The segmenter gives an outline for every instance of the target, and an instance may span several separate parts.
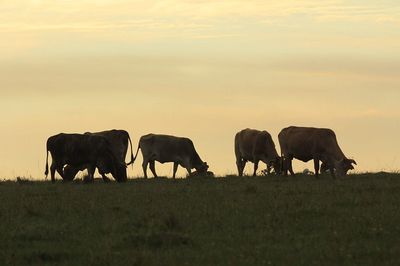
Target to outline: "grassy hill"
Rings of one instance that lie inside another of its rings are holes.
[[[31,181],[0,182],[0,265],[7,265],[176,265],[396,265],[400,264],[400,174],[380,174],[354,175],[334,180],[329,175],[317,179],[311,176],[281,177],[256,177],[195,178],[178,180],[156,179],[135,179],[123,184],[112,183],[106,184],[99,180],[93,184],[36,182]]]

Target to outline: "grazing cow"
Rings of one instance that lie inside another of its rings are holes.
[[[354,169],[353,164],[357,165],[355,161],[347,158],[339,147],[335,133],[330,129],[326,129],[303,127],[289,127],[284,129],[280,132],[278,137],[285,163],[284,171],[287,176],[288,169],[293,176],[294,174],[292,164],[293,157],[306,163],[307,161],[314,160],[315,175],[318,176],[320,168],[319,162],[322,161],[324,167],[328,167],[333,177],[335,176],[335,171],[340,176],[346,175],[348,171]]]
[[[161,163],[174,162],[173,171],[173,178],[175,178],[178,165],[180,165],[186,169],[189,175],[191,175],[191,169],[195,168],[199,174],[206,173],[209,167],[206,162],[203,162],[196,151],[192,141],[188,138],[179,137],[164,135],[148,134],[140,138],[140,139],[135,157],[136,160],[139,149],[141,149],[143,157],[143,163],[142,165],[144,173],[144,177],[147,178],[147,165],[150,164],[150,169],[154,176],[157,177],[155,169],[155,160]]]
[[[87,168],[88,170],[89,180],[93,180],[94,171],[97,167],[101,175],[111,172],[114,178],[119,182],[126,181],[127,177],[126,170],[126,165],[120,163],[114,153],[108,140],[101,136],[94,135],[68,134],[63,133],[50,137],[47,141],[46,172],[45,172],[46,178],[48,174],[48,154],[50,151],[52,158],[52,163],[50,169],[52,182],[55,182],[55,171],[57,171],[65,181],[63,171],[64,165],[69,165],[74,168],[81,169]]]
[[[133,156],[132,145],[130,137],[128,132],[124,130],[111,130],[93,133],[89,132],[84,133],[87,135],[95,135],[104,137],[108,140],[111,145],[112,150],[117,158],[118,162],[125,164],[125,160],[128,149],[128,145],[130,144],[131,150],[131,161],[125,165],[129,165],[133,163]],[[73,167],[70,165],[64,166],[64,180],[73,180],[78,172],[87,169],[83,165],[82,168]],[[104,173],[103,179],[106,183],[110,181]]]
[[[242,177],[245,166],[248,161],[254,163],[254,169],[253,176],[255,176],[258,168],[259,161],[264,162],[267,166],[267,173],[269,174],[272,166],[277,174],[279,174],[281,166],[280,165],[281,160],[276,150],[275,145],[270,134],[266,131],[261,131],[247,128],[239,132],[235,136],[235,147],[236,163],[238,171],[238,175]]]

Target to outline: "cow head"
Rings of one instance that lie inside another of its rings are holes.
[[[63,180],[66,181],[72,181],[75,177],[77,173],[78,173],[80,169],[77,168],[70,165],[66,165],[63,169]]]
[[[127,180],[127,171],[126,169],[127,167],[125,163],[117,163],[117,165],[115,167],[115,171],[116,172],[112,173],[115,178],[117,182],[126,182]]]
[[[209,167],[207,163],[205,162],[204,162],[199,165],[200,166],[195,167],[196,171],[200,174],[208,173],[207,172],[207,171]]]
[[[325,162],[322,162],[320,168],[320,173],[325,173],[329,171],[330,170],[330,166],[329,163]]]
[[[117,182],[124,182],[127,180],[127,176],[126,165],[123,163],[119,162],[115,160],[103,160],[103,159],[98,161],[97,166],[100,174],[104,174],[111,173],[114,178]]]
[[[271,164],[274,169],[275,173],[275,174],[280,175],[284,169],[283,168],[283,158],[278,156],[278,157],[273,160],[272,159],[269,163],[270,166]]]
[[[127,173],[126,169],[127,167],[125,163],[126,162],[120,162],[111,150],[107,146],[107,149],[103,150],[102,156],[98,159],[97,166],[100,174],[111,173],[114,178],[117,182],[125,182],[127,179]]]
[[[335,163],[335,167],[336,173],[340,176],[345,176],[349,170],[353,170],[354,168],[353,164],[356,165],[357,165],[356,161],[352,159],[350,159],[345,158]]]

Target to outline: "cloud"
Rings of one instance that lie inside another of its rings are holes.
[[[4,25],[0,25],[0,32],[47,31],[60,31],[81,32],[85,32],[117,30],[152,30],[156,29],[161,30],[174,30],[197,29],[202,29],[209,28],[211,25],[204,24],[171,22],[167,21],[159,21],[151,19],[139,19],[137,20],[128,20],[120,22],[79,22],[51,24],[47,23],[39,23],[33,24],[23,23],[19,23]]]
[[[378,54],[388,56],[399,54],[397,44],[399,40],[397,27],[389,25],[399,25],[399,9],[387,3],[365,2],[361,5],[354,2],[334,0],[322,1],[311,0],[299,1],[263,1],[259,0],[249,1],[228,0],[214,1],[203,0],[181,1],[174,0],[154,1],[113,1],[109,0],[59,1],[40,0],[32,1],[21,0],[17,1],[3,0],[0,9],[0,31],[2,41],[0,54],[2,58],[12,58],[31,51],[34,56],[47,56],[101,54],[139,54],[166,53],[174,55],[184,53],[192,55],[211,56],[217,55],[247,58],[251,56],[256,59],[261,55],[265,56],[303,54],[307,53],[327,55]],[[13,45],[16,43],[32,43],[36,45]]]
[[[239,1],[235,0],[211,1],[179,1],[175,0],[153,1],[113,1],[109,0],[97,1],[90,0],[82,1],[11,1],[2,1],[0,24],[0,32],[45,30],[86,31],[95,30],[95,31],[116,29],[135,30],[139,28],[164,30],[169,29],[201,29],[217,25],[222,22],[227,21],[240,24],[242,19],[250,19],[263,23],[267,22],[279,23],[293,16],[304,15],[321,22],[342,21],[365,21],[385,23],[399,23],[399,7],[368,2],[361,5],[350,4],[346,1],[318,1],[314,0],[300,1]]]

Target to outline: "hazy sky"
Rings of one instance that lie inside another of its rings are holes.
[[[400,5],[399,1],[314,1],[234,1],[197,1],[41,0],[22,1],[0,0],[0,124],[0,178],[14,178],[21,175],[42,178],[45,164],[45,142],[49,136],[62,132],[83,132],[119,128],[129,130],[135,147],[140,136],[151,132],[191,137],[200,155],[217,174],[236,173],[233,139],[236,132],[247,127],[267,130],[272,134],[278,148],[277,135],[282,128],[291,125],[329,127],[336,131],[340,145],[347,156],[356,159],[360,171],[399,170],[400,106]],[[141,155],[133,169],[129,169],[129,175],[141,175]],[[160,174],[172,175],[172,165],[158,166]],[[296,171],[311,165],[296,163]],[[182,176],[186,173],[181,169],[178,174]]]

